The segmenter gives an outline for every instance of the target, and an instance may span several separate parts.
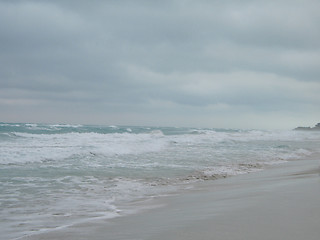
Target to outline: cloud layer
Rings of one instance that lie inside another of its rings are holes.
[[[0,99],[1,121],[64,122],[115,124],[193,126],[248,128],[291,128],[298,124],[312,125],[320,119],[320,24],[320,2],[315,0],[299,1],[182,1],[33,1],[0,1]]]

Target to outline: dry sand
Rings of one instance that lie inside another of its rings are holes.
[[[74,226],[26,238],[30,240],[55,240],[59,239],[68,240],[153,240],[192,240],[210,239],[219,240],[297,240],[320,240],[320,182],[319,167],[320,161],[314,159],[296,161],[273,167],[261,172],[201,183],[193,190],[174,196],[160,198],[152,202],[162,206],[127,216],[120,217],[107,221],[93,222]]]

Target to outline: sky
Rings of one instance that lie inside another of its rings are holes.
[[[279,0],[275,1],[245,0],[170,0],[108,0],[104,1],[66,0],[0,0],[0,122],[64,123],[122,125],[233,128],[258,129],[289,129],[299,126],[313,126],[320,121],[320,0]]]

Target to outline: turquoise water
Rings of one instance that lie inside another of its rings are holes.
[[[177,192],[181,189],[190,188],[195,182],[248,173],[261,170],[267,166],[297,159],[302,159],[320,150],[320,132],[242,130],[150,127],[118,126],[99,126],[55,124],[0,123],[0,229],[4,239],[14,239],[24,236],[49,231],[98,218],[110,218],[130,213],[130,202],[142,199],[146,199]]]

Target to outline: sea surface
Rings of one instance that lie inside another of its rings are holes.
[[[18,239],[24,236],[60,229],[65,227],[98,219],[111,218],[132,213],[137,210],[132,203],[164,195],[175,194],[182,190],[193,188],[194,184],[200,181],[212,181],[216,179],[263,170],[268,166],[295,160],[300,160],[320,151],[320,132],[304,131],[268,131],[254,130],[151,127],[75,125],[59,124],[0,123],[0,230],[2,239]]]

